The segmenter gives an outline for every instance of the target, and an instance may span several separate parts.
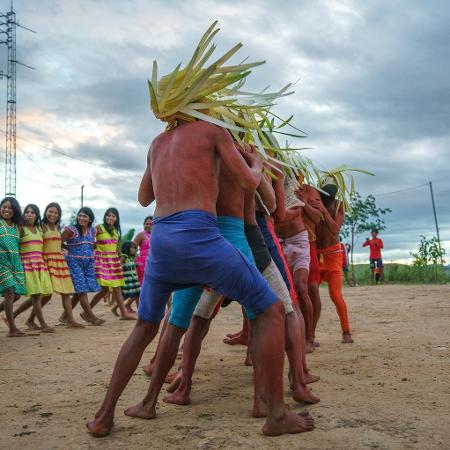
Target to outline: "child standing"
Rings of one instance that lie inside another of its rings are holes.
[[[19,229],[21,222],[22,215],[20,206],[16,199],[11,197],[5,197],[0,204],[0,294],[5,298],[0,306],[0,310],[5,310],[6,318],[9,328],[8,337],[21,337],[27,335],[15,326],[13,312],[13,303],[19,299],[21,295],[26,294],[24,272],[19,253],[20,233]]]
[[[41,228],[41,221],[39,208],[35,204],[30,204],[25,207],[23,218],[24,224],[21,231],[20,248],[20,254],[25,273],[25,282],[27,294],[30,296],[34,314],[37,318],[40,324],[39,330],[44,333],[52,333],[56,331],[45,322],[42,310],[42,296],[51,295],[53,291],[51,280],[48,270],[43,258],[43,234]],[[33,328],[32,324],[28,323]]]
[[[118,245],[121,233],[119,211],[115,208],[108,208],[104,215],[103,224],[96,226],[96,233],[95,266],[95,274],[98,283],[102,289],[92,299],[90,305],[92,309],[111,289],[113,302],[116,305],[111,309],[114,314],[119,307],[122,320],[134,320],[137,318],[125,310],[121,289],[125,284],[123,276],[121,264],[118,253]]]
[[[105,321],[95,316],[90,306],[87,295],[90,292],[97,292],[99,289],[95,276],[94,269],[94,259],[95,229],[93,225],[95,217],[91,209],[87,207],[82,207],[78,212],[76,218],[76,224],[66,227],[63,232],[61,237],[63,242],[66,242],[68,252],[66,258],[75,292],[72,301],[72,309],[79,301],[83,309],[81,316],[84,320],[94,325],[102,325]],[[67,320],[64,314],[62,319]]]
[[[379,281],[382,282],[384,281],[384,274],[383,270],[384,268],[383,264],[381,251],[384,247],[383,242],[378,236],[378,229],[372,229],[371,234],[371,239],[367,238],[362,247],[370,246],[370,256],[371,282],[373,284],[375,284],[375,274],[378,273]]]
[[[125,307],[128,312],[134,313],[131,306],[134,301],[138,307],[139,302],[140,286],[136,270],[135,258],[137,250],[137,247],[135,243],[131,241],[125,241],[122,246],[122,252],[120,256],[125,284],[122,288],[122,292],[125,303]]]
[[[140,285],[142,285],[145,269],[146,262],[148,257],[150,246],[150,239],[152,223],[153,216],[147,216],[144,220],[144,230],[137,234],[133,241],[139,249],[139,255],[136,259],[137,273]]]

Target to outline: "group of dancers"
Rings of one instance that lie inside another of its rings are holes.
[[[89,207],[83,207],[78,211],[74,224],[61,228],[61,206],[54,201],[46,206],[42,219],[38,205],[28,204],[23,211],[15,197],[6,197],[0,203],[0,294],[5,298],[0,304],[0,310],[5,312],[5,321],[9,328],[8,337],[22,337],[28,334],[18,328],[15,322],[17,316],[31,308],[31,312],[25,323],[28,329],[45,333],[52,333],[56,330],[45,321],[43,309],[55,293],[60,295],[64,311],[59,321],[71,328],[83,328],[83,324],[75,320],[73,309],[79,302],[82,308],[81,319],[93,325],[101,325],[106,321],[96,316],[93,309],[98,302],[110,295],[112,299],[112,312],[124,320],[136,320],[136,314],[131,305],[139,302],[140,286],[148,253],[152,217],[148,216],[144,221],[144,230],[138,234],[133,241],[120,242],[121,232],[119,211],[115,208],[109,208],[105,211],[102,223],[94,227],[95,216]],[[21,296],[26,298],[15,310],[13,305]],[[89,292],[94,294],[89,302],[88,296]]]
[[[338,234],[344,218],[343,205],[336,200],[337,186],[329,184],[318,190],[293,174],[285,176],[281,170],[275,180],[264,173],[266,168],[253,146],[239,146],[225,130],[203,121],[187,122],[179,120],[176,128],[157,137],[150,148],[147,168],[139,189],[139,202],[145,206],[157,200],[150,243],[150,251],[141,292],[137,323],[120,351],[105,398],[93,421],[88,423],[90,434],[99,437],[108,434],[112,427],[116,403],[138,365],[145,349],[156,336],[161,321],[165,318],[155,355],[143,369],[152,377],[148,390],[142,401],[126,410],[125,415],[147,419],[155,418],[157,398],[178,355],[181,338],[185,334],[181,362],[164,401],[179,405],[189,404],[193,372],[202,342],[220,308],[234,299],[243,306],[243,330],[225,339],[230,344],[242,343],[248,346],[247,364],[253,365],[255,389],[253,416],[267,418],[263,431],[267,436],[313,430],[314,421],[308,413],[298,415],[285,409],[282,380],[284,351],[289,361],[289,382],[294,400],[314,404],[320,400],[307,385],[320,379],[308,370],[305,355],[320,345],[315,339],[315,332],[320,313],[319,285],[321,281],[328,283],[331,298],[335,304],[341,322],[343,343],[353,343],[345,301],[342,294],[342,253]],[[286,192],[294,191],[294,201],[289,206]],[[216,168],[216,152],[221,157],[220,172]],[[198,177],[197,166],[202,166],[202,177]],[[171,296],[170,306],[166,313],[165,307]],[[172,182],[166,183],[169,172]]]

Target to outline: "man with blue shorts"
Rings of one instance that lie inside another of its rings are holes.
[[[147,160],[147,167],[141,182],[138,199],[144,207],[155,201],[157,205],[153,224],[151,249],[140,297],[139,317],[135,327],[120,351],[105,398],[93,421],[87,425],[91,434],[99,437],[107,435],[112,427],[116,403],[137,367],[145,349],[157,333],[168,297],[174,291],[197,285],[205,285],[239,302],[256,315],[252,329],[255,366],[264,373],[261,394],[267,409],[267,418],[262,430],[265,435],[276,435],[309,431],[315,426],[311,416],[302,416],[287,410],[283,400],[284,316],[283,305],[254,266],[219,233],[216,216],[216,205],[218,194],[218,175],[220,167],[226,167],[243,190],[254,191],[261,180],[262,164],[250,147],[242,155],[235,146],[228,132],[224,129],[203,121],[187,122],[179,120],[176,127],[159,135],[152,143]],[[126,415],[147,419],[156,418],[155,404],[164,379],[172,364],[164,355],[158,355],[148,393],[140,403],[126,410]],[[170,335],[166,332],[161,340],[170,339]]]

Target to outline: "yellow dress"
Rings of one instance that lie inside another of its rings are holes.
[[[94,266],[96,279],[99,285],[112,288],[116,287],[120,287],[125,285],[121,263],[118,254],[118,249],[119,233],[115,228],[112,235],[107,231],[103,224],[98,226],[99,231],[96,236],[95,262]]]
[[[70,273],[67,263],[61,251],[61,234],[58,229],[52,230],[46,225],[43,235],[43,258],[47,266],[54,292],[61,294],[71,294],[75,292]]]
[[[27,295],[51,295],[53,291],[51,280],[48,270],[43,258],[43,238],[42,231],[36,226],[34,234],[28,227],[24,226],[22,231],[22,235],[20,241],[20,255],[25,274],[25,282]]]

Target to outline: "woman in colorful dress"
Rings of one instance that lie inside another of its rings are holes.
[[[144,220],[144,230],[137,234],[133,241],[139,249],[139,254],[135,261],[137,269],[137,273],[140,285],[142,286],[146,263],[149,252],[150,246],[150,239],[152,223],[153,216],[147,216]]]
[[[42,306],[42,298],[52,294],[53,290],[51,279],[46,265],[43,258],[43,233],[41,227],[41,220],[39,208],[33,204],[29,204],[24,208],[23,221],[24,225],[22,226],[20,244],[20,255],[25,274],[25,282],[27,294],[30,298],[34,314],[39,321],[40,327],[27,323],[32,328],[37,328],[44,333],[54,333],[55,330],[46,323],[43,315]]]
[[[119,211],[115,208],[108,208],[104,214],[103,223],[96,227],[95,269],[95,275],[99,284],[101,289],[92,299],[90,305],[92,309],[111,289],[113,303],[115,304],[112,309],[113,313],[117,314],[117,307],[120,311],[121,320],[135,320],[137,317],[127,312],[124,305],[124,301],[122,296],[121,287],[125,285],[121,264],[118,252],[118,247],[121,233]]]
[[[4,296],[4,300],[0,306],[0,311],[5,311],[6,319],[9,329],[8,337],[21,337],[27,335],[15,326],[13,311],[13,303],[26,293],[24,270],[21,263],[19,250],[20,238],[20,226],[22,218],[21,208],[16,199],[11,197],[5,197],[0,204],[0,295]]]
[[[135,258],[137,250],[137,247],[135,243],[131,241],[127,241],[122,244],[122,251],[120,256],[125,284],[122,288],[122,293],[124,300],[126,310],[131,313],[134,313],[131,306],[134,301],[138,307],[139,302],[140,286],[136,270]]]
[[[80,314],[83,319],[93,325],[101,325],[106,321],[95,316],[90,306],[87,294],[91,292],[96,292],[100,289],[95,278],[94,265],[95,229],[93,225],[95,217],[91,209],[87,207],[82,207],[78,212],[76,218],[76,224],[66,227],[63,232],[61,237],[62,241],[66,243],[67,249],[66,261],[68,265],[75,293],[72,299],[72,309],[79,301],[84,311]],[[64,322],[68,319],[63,315],[60,320]]]

